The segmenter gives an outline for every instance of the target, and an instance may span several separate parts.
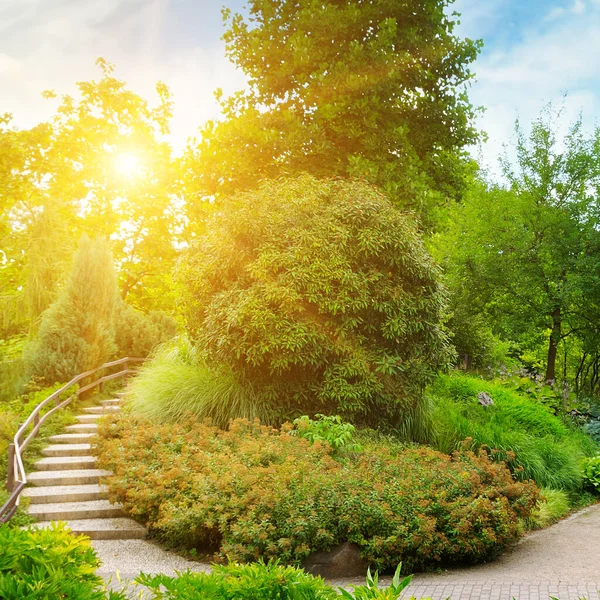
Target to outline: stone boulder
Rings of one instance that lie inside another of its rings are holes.
[[[334,547],[330,552],[321,552],[315,553],[307,558],[302,565],[305,571],[313,575],[322,577],[328,579],[335,579],[351,577],[362,577],[366,575],[368,566],[360,556],[360,549],[354,544],[346,542]]]

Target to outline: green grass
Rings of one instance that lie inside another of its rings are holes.
[[[215,425],[225,428],[231,420],[236,418],[259,419],[265,424],[273,421],[270,406],[258,399],[249,385],[242,385],[234,376],[230,370],[225,368],[209,368],[187,340],[180,340],[161,347],[152,360],[145,364],[126,389],[126,396],[128,404],[134,412],[147,417],[158,423],[182,421],[189,412],[202,419],[209,418]]]
[[[595,453],[598,449],[597,445],[581,431],[564,423],[545,406],[506,388],[474,377],[454,374],[450,376],[440,376],[428,392],[434,404],[435,433],[432,444],[440,450],[448,453],[458,448],[464,439],[471,438],[474,447],[484,446],[496,451],[497,459],[505,461],[519,479],[534,479],[539,486],[561,490],[579,490],[582,484],[581,463],[584,457]],[[481,391],[489,393],[495,403],[491,406],[484,407],[478,404],[477,395]]]
[[[541,497],[536,507],[532,512],[529,518],[526,519],[524,523],[526,529],[531,530],[540,529],[549,526],[569,514],[571,510],[571,506],[568,494],[562,490],[556,490],[547,488],[543,488]]]

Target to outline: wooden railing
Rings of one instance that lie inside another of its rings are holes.
[[[14,515],[19,504],[20,495],[27,483],[27,477],[23,462],[23,454],[30,443],[38,434],[43,424],[56,412],[67,406],[71,401],[92,388],[103,385],[105,382],[132,374],[136,371],[130,367],[130,363],[140,363],[146,359],[128,357],[106,363],[94,369],[78,375],[59,389],[54,392],[38,405],[20,427],[14,437],[13,443],[8,446],[8,471],[6,487],[10,495],[7,501],[0,509],[0,523],[5,523]],[[120,371],[105,375],[100,378],[75,389],[72,394],[62,401],[61,398],[68,390],[87,378],[101,371],[122,365],[125,367]],[[41,416],[41,411],[53,402],[54,407]],[[27,430],[31,427],[31,431],[26,435]]]

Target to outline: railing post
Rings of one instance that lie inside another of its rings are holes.
[[[14,463],[15,461],[15,447],[14,443],[11,443],[8,448],[8,456],[7,475],[6,488],[9,493],[13,492],[15,481]]]

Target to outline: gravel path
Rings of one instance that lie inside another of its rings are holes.
[[[584,597],[588,600],[597,600],[600,596],[600,504],[584,510],[547,529],[527,535],[511,550],[493,562],[475,567],[449,570],[438,574],[416,574],[404,597],[430,597],[434,600],[510,600],[547,600],[552,596],[564,600],[577,600]],[[118,570],[123,579],[131,579],[140,571],[171,574],[176,570],[208,571],[209,565],[188,561],[145,540],[93,541],[103,565],[98,573],[107,578]],[[333,585],[346,586],[365,582],[360,579],[331,581]],[[381,578],[383,584],[390,578]]]

